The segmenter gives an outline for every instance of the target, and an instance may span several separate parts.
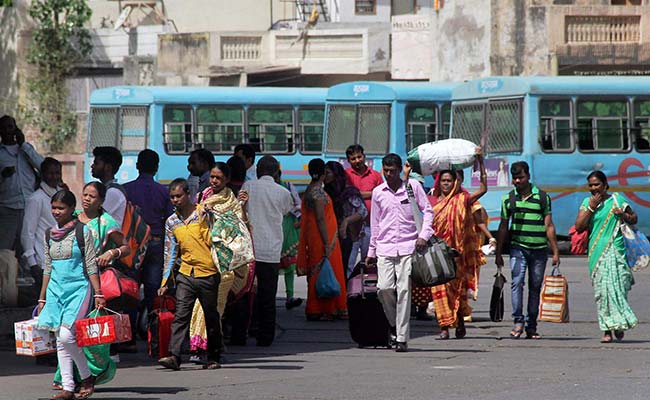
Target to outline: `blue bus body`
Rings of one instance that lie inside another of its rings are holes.
[[[151,87],[121,86],[96,90],[91,95],[88,128],[88,142],[85,163],[85,181],[91,181],[90,166],[93,160],[92,149],[97,146],[114,146],[121,150],[123,155],[123,164],[117,175],[118,182],[127,182],[137,177],[136,162],[138,152],[145,148],[154,149],[160,156],[160,167],[156,178],[165,184],[178,177],[188,177],[187,164],[189,152],[202,146],[214,152],[216,161],[226,161],[233,153],[234,145],[245,142],[252,143],[258,154],[273,154],[281,162],[284,180],[306,182],[306,165],[311,158],[321,155],[321,148],[326,88],[279,88],[197,87]]]
[[[481,200],[490,217],[490,229],[494,230],[498,227],[502,197],[511,190],[509,167],[514,161],[523,160],[529,164],[532,182],[550,194],[552,201],[552,210],[558,235],[567,235],[570,227],[574,224],[580,204],[589,194],[586,184],[586,177],[592,170],[602,170],[608,177],[611,192],[622,192],[639,216],[638,228],[650,234],[650,150],[648,143],[650,136],[650,78],[642,77],[491,77],[467,82],[457,87],[453,93],[451,137],[466,138],[477,143],[485,138],[489,191]],[[465,171],[465,185],[470,188],[478,186],[478,172]]]
[[[457,84],[445,83],[415,82],[368,82],[361,81],[339,84],[331,87],[327,92],[325,131],[323,149],[325,158],[342,161],[347,166],[345,151],[349,145],[357,143],[364,147],[368,165],[377,170],[381,170],[381,159],[385,154],[393,152],[405,157],[408,150],[422,143],[448,137],[449,132],[452,90]]]

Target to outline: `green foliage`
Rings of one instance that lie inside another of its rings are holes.
[[[26,81],[30,103],[24,114],[31,124],[40,129],[44,140],[51,152],[60,152],[76,136],[77,124],[75,114],[69,109],[67,100],[68,91],[64,80],[74,72],[75,65],[86,59],[92,48],[90,35],[85,26],[91,17],[91,10],[85,0],[33,0],[30,9],[30,15],[36,23],[31,44],[27,56],[27,61],[36,67],[36,73]]]
[[[0,0],[0,7],[9,7],[13,6],[13,0]]]

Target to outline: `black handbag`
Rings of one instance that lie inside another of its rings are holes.
[[[503,291],[505,284],[507,281],[505,277],[502,273],[501,267],[498,267],[497,273],[494,275],[495,279],[493,285],[490,303],[489,315],[492,322],[500,322],[503,320],[504,312],[504,304]]]
[[[413,256],[412,262],[411,279],[414,287],[428,287],[440,285],[448,282],[456,278],[456,265],[454,259],[458,254],[456,250],[451,248],[443,239],[439,238],[434,235],[428,240],[428,246],[425,251],[421,253],[416,251]],[[406,188],[410,205],[411,205],[418,233],[422,230],[422,217],[421,212],[418,206],[411,186],[408,183]]]

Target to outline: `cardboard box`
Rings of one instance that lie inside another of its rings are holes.
[[[38,318],[14,323],[16,348],[16,355],[37,356],[56,352],[56,338],[54,332],[47,330],[41,330],[37,329]]]

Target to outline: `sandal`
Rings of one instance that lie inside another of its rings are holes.
[[[449,332],[448,328],[441,328],[441,331],[438,337],[438,340],[448,340],[450,336],[449,337]]]
[[[64,390],[61,390],[60,392],[55,395],[54,395],[49,399],[62,400],[74,400],[75,396],[73,392],[68,391]]]
[[[614,334],[616,338],[619,342],[623,340],[625,334],[624,331],[620,330],[616,330],[615,329]]]
[[[514,339],[519,339],[521,336],[523,332],[523,326],[519,325],[515,325],[510,333],[510,337]]]
[[[535,331],[526,331],[526,339],[529,339],[538,340],[542,338],[540,334]]]
[[[86,399],[90,397],[94,393],[95,385],[95,377],[92,375],[82,381],[81,386],[79,393],[77,397],[79,399]]]
[[[51,388],[53,389],[51,390],[61,391],[63,390],[63,386],[61,384],[53,382]]]
[[[211,361],[204,364],[202,368],[205,369],[211,370],[220,369],[221,367],[221,366],[218,362],[214,361]]]
[[[600,341],[602,343],[610,343],[614,340],[613,339],[610,332],[605,332],[602,337]]]

